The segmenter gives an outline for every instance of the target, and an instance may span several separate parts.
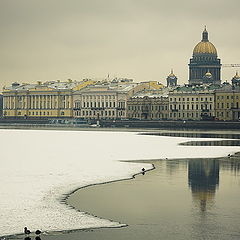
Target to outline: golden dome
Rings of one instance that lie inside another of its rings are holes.
[[[236,71],[236,75],[232,78],[236,79],[240,79],[240,77],[238,73],[238,71]]]
[[[212,54],[217,55],[217,51],[214,45],[210,42],[209,43],[208,37],[208,33],[206,29],[206,25],[205,28],[202,34],[202,41],[198,43],[195,47],[193,51],[193,54]]]
[[[204,75],[209,78],[213,76],[212,75],[209,71]]]
[[[203,54],[207,53],[208,54],[212,54],[217,55],[217,51],[215,47],[211,42],[207,41],[207,42],[202,41],[198,43],[195,47],[193,51],[193,54]]]
[[[170,77],[175,77],[177,76],[173,73],[173,69],[171,69],[171,73],[167,76]]]

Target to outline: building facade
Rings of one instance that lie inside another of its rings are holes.
[[[189,84],[202,84],[204,83],[221,84],[221,61],[218,57],[217,55],[217,51],[215,47],[208,39],[208,33],[205,26],[205,28],[202,34],[202,40],[195,47],[193,51],[193,55],[191,59],[190,58],[189,69]],[[210,72],[211,76],[209,78],[209,74]],[[205,74],[208,73],[207,75]]]
[[[3,116],[6,118],[38,118],[73,117],[73,91],[78,90],[94,83],[94,81],[90,80],[83,81],[79,82],[70,80],[67,81],[69,82],[51,81],[43,83],[39,82],[36,84],[23,84],[13,83],[11,87],[4,88],[3,93]]]
[[[233,86],[229,84],[215,91],[215,108],[216,116],[217,120],[234,121],[239,121],[240,117],[240,86]]]
[[[3,96],[4,95],[0,94],[0,117],[4,116],[3,115]]]
[[[127,103],[128,107],[127,116],[128,119],[149,120],[167,120],[168,118],[168,107],[169,103],[168,98],[168,89],[162,89],[160,90],[152,90],[144,91],[134,95],[134,96],[129,99]]]
[[[157,88],[161,88],[163,86],[154,82],[149,82],[135,83],[130,79],[114,79],[111,81],[105,81],[107,80],[97,82],[96,84],[85,88],[79,91],[75,91],[73,95],[74,107],[73,109],[75,118],[92,119],[127,119],[127,103],[128,99],[136,93],[145,89]]]
[[[215,86],[198,86],[186,85],[184,86],[178,87],[172,91],[169,92],[169,119],[174,120],[212,120],[215,116],[215,108],[214,110],[215,103],[215,99],[214,94]]]

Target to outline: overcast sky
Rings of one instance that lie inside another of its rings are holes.
[[[156,80],[166,84],[166,78],[172,67],[178,78],[180,84],[188,83],[188,64],[194,47],[201,39],[202,32],[205,24],[209,33],[209,40],[214,44],[223,63],[240,63],[240,0],[203,0],[199,1],[193,0],[0,0],[0,87],[16,81],[20,83],[53,80],[92,78],[106,78],[109,72],[110,77],[123,77],[132,78],[136,81]],[[222,68],[222,80],[231,80],[237,69],[233,68]]]

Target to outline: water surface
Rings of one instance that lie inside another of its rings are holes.
[[[70,196],[67,202],[76,208],[101,217],[128,224],[128,226],[120,229],[101,229],[89,231],[83,231],[60,235],[58,235],[57,239],[114,239],[118,240],[127,239],[136,239],[140,240],[153,239],[221,239],[240,239],[240,210],[239,206],[240,192],[240,180],[239,176],[240,162],[240,157],[234,157],[230,158],[210,159],[161,160],[157,161],[152,161],[156,169],[143,175],[139,175],[133,180],[124,181],[94,186],[79,190]],[[48,239],[56,239],[54,236],[49,236]]]

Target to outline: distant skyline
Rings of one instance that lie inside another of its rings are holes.
[[[133,78],[135,82],[154,80],[158,81],[166,85],[166,78],[172,68],[177,76],[179,84],[188,83],[188,65],[194,47],[200,40],[205,24],[209,33],[209,39],[215,46],[222,64],[235,63],[240,63],[239,31],[240,15],[240,0],[202,0],[201,2],[189,0],[183,0],[179,1],[173,0],[166,1],[162,0],[72,0],[0,0],[0,29],[1,33],[0,44],[0,88],[16,81],[20,83],[26,82],[31,83],[39,81],[58,80],[63,81],[67,79],[80,80],[84,78],[107,78],[109,73],[110,78],[117,77]],[[238,68],[222,68],[222,81],[231,80]]]

